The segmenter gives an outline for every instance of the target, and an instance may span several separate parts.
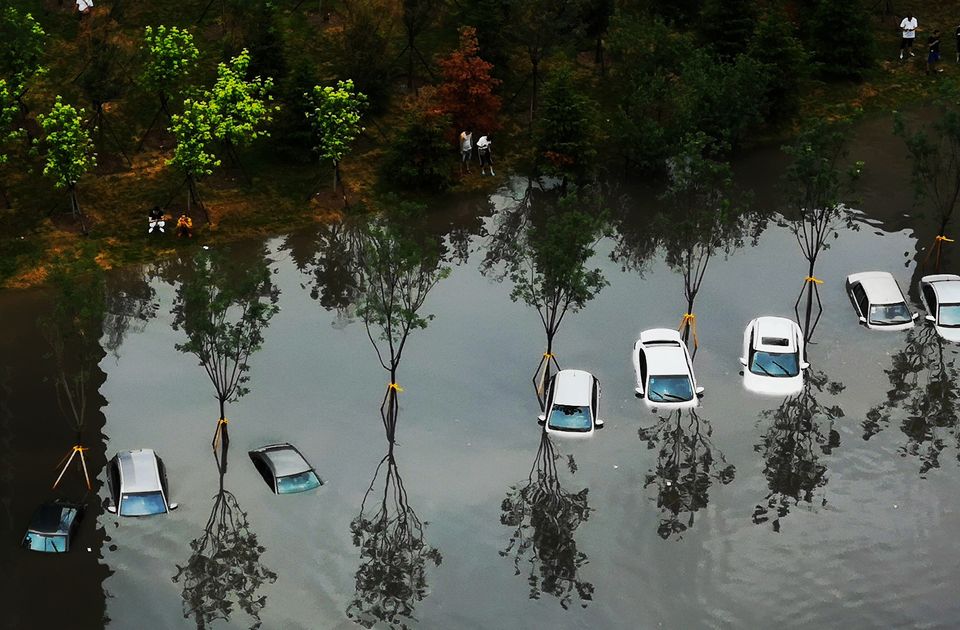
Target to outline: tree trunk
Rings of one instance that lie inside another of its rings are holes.
[[[336,193],[340,183],[339,162],[335,160],[333,162],[334,167],[333,170],[333,192]]]
[[[805,309],[804,326],[804,342],[809,343],[811,335],[810,324],[811,324],[812,304],[814,288],[815,283],[811,281],[807,281],[807,297]],[[815,262],[810,260],[808,272],[808,277],[814,277],[815,273]]]
[[[80,210],[79,203],[76,196],[75,184],[70,184],[69,191],[72,215],[79,220],[81,231],[84,236],[88,235],[87,227],[81,211]]]
[[[532,129],[537,102],[538,76],[539,59],[534,59],[532,56],[531,60],[532,68],[532,86],[529,116],[529,123]]]

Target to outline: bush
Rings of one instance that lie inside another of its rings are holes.
[[[398,134],[389,144],[383,163],[382,178],[390,184],[406,190],[445,191],[451,184],[451,164],[456,155],[455,146],[450,143],[447,138],[451,122],[448,117],[439,115],[416,108],[411,108],[407,113]]]
[[[808,18],[807,27],[809,46],[820,73],[825,77],[855,79],[862,78],[863,71],[873,66],[874,53],[874,42],[868,14],[860,0],[846,0],[839,2],[832,0],[819,0]]]

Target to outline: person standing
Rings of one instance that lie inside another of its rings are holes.
[[[936,65],[940,59],[940,30],[935,30],[933,34],[929,36],[927,41],[928,49],[927,67],[926,72],[929,76],[936,69]],[[938,70],[942,72],[942,68]]]
[[[907,51],[911,57],[915,55],[912,49],[916,35],[916,31],[918,27],[918,21],[915,16],[911,15],[903,18],[900,24],[902,35],[900,51],[900,60],[904,60],[904,51]]]
[[[472,156],[472,133],[469,129],[461,132],[460,136],[461,172],[465,166],[467,174],[471,172],[470,167],[470,163]]]
[[[956,57],[957,63],[960,63],[960,25],[958,25],[955,30],[956,50]]]
[[[493,169],[491,149],[492,141],[490,141],[486,135],[480,137],[477,143],[478,156],[481,168],[481,175],[485,174],[485,169],[489,167],[491,176],[496,175]]]

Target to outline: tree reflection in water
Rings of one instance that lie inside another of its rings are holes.
[[[774,531],[780,531],[782,518],[788,515],[791,507],[802,503],[812,504],[818,500],[822,506],[826,504],[826,496],[822,490],[828,482],[826,465],[820,461],[820,454],[829,454],[840,445],[840,436],[833,426],[834,421],[844,416],[840,406],[822,404],[818,398],[824,391],[831,395],[838,395],[845,388],[841,383],[830,380],[824,372],[811,370],[806,373],[803,388],[800,393],[786,398],[778,408],[764,411],[762,417],[772,419],[771,423],[754,448],[764,459],[764,473],[769,491],[764,501],[756,506],[753,515],[753,523],[760,524],[770,521]]]
[[[661,512],[657,532],[662,539],[681,538],[684,532],[693,526],[696,512],[708,505],[709,491],[714,481],[725,485],[734,480],[735,467],[727,463],[722,453],[711,442],[712,427],[709,421],[700,417],[696,410],[677,410],[665,417],[659,417],[656,425],[638,430],[640,439],[646,442],[648,449],[657,449],[657,466],[646,474],[644,488],[657,487],[657,505]]]
[[[920,459],[920,475],[925,476],[930,470],[940,468],[940,457],[950,438],[958,449],[957,459],[960,464],[960,434],[957,417],[960,394],[957,383],[960,376],[956,363],[957,351],[941,338],[931,325],[918,325],[908,333],[906,347],[892,356],[892,368],[886,371],[891,385],[886,402],[871,408],[862,424],[866,441],[888,427],[894,413],[900,417],[900,428],[907,442],[898,449],[901,455]]]
[[[214,456],[218,473],[219,485],[210,514],[202,535],[190,542],[192,552],[185,565],[177,565],[177,574],[171,579],[176,583],[183,583],[182,593],[184,618],[193,617],[198,629],[206,628],[216,620],[229,621],[235,605],[253,619],[252,628],[261,627],[259,615],[266,602],[266,596],[258,596],[259,588],[266,583],[273,583],[278,576],[262,564],[261,556],[265,549],[259,542],[234,494],[225,488],[228,446],[225,442],[221,452],[214,450]]]
[[[443,559],[439,551],[424,541],[424,524],[411,507],[394,455],[399,411],[398,397],[402,389],[397,381],[398,369],[410,334],[415,330],[426,328],[434,315],[420,313],[428,294],[450,271],[443,265],[442,248],[436,239],[426,238],[404,221],[393,222],[375,217],[357,228],[354,247],[359,272],[357,313],[362,318],[381,367],[391,375],[379,410],[388,445],[387,453],[379,463],[360,507],[360,512],[352,521],[350,527],[354,545],[360,549],[360,564],[355,575],[355,594],[345,613],[357,623],[369,628],[380,622],[391,628],[405,629],[414,618],[415,606],[428,595],[427,560],[439,565]],[[383,491],[373,507],[367,507],[383,469],[384,473]],[[416,209],[409,205],[405,212],[415,213]]]
[[[156,291],[150,283],[150,277],[142,266],[129,266],[112,270],[106,277],[106,310],[104,320],[104,348],[118,357],[119,349],[129,332],[142,332],[147,322],[155,317],[159,308],[159,303],[156,297]]]
[[[588,556],[578,549],[575,537],[576,529],[589,518],[588,487],[572,494],[563,488],[560,481],[557,465],[561,455],[557,453],[548,433],[544,429],[541,433],[539,449],[527,480],[511,487],[501,505],[501,524],[513,528],[509,543],[499,554],[504,557],[513,557],[516,575],[520,575],[522,563],[526,562],[529,570],[527,581],[530,587],[529,599],[539,599],[542,592],[556,597],[563,608],[567,610],[575,595],[583,608],[593,599],[594,587],[592,583],[581,578],[579,572],[588,561]],[[567,466],[572,475],[577,469],[573,455],[568,455]]]

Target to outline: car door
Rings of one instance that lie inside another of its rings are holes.
[[[855,283],[852,290],[855,305],[858,311],[860,317],[867,318],[869,311],[869,302],[865,292],[861,284],[859,283]]]
[[[754,339],[755,321],[751,321],[747,328],[744,330],[743,347],[741,361],[745,367],[747,367],[750,359],[750,351],[753,346]]]

